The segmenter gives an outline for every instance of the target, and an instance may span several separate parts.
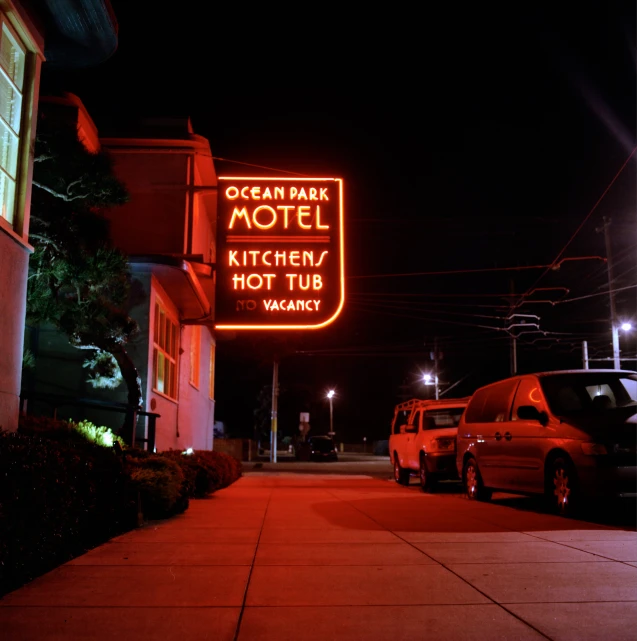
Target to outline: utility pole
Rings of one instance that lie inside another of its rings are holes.
[[[619,343],[619,331],[615,301],[612,267],[610,238],[608,231],[611,222],[610,218],[603,217],[603,227],[595,229],[598,232],[603,231],[604,235],[606,251],[610,309],[612,341],[614,369],[621,369]]]
[[[435,399],[439,401],[439,364],[438,343],[437,336],[434,339],[434,379]]]
[[[585,339],[582,343],[582,351],[583,369],[589,369],[589,368],[588,345],[586,340]]]
[[[278,360],[275,359],[273,365],[272,401],[271,410],[271,425],[270,448],[270,462],[275,463],[277,462],[277,425],[278,403],[279,384],[278,383]]]

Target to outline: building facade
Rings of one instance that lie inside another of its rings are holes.
[[[148,433],[153,426],[143,414],[138,418],[135,434],[136,443],[153,443],[157,451],[172,449],[212,449],[214,421],[214,384],[215,340],[213,331],[216,212],[216,175],[208,141],[194,133],[188,120],[149,121],[120,137],[100,138],[97,128],[79,98],[69,93],[56,96],[43,96],[40,101],[40,117],[75,124],[79,138],[89,151],[106,150],[113,161],[114,173],[129,193],[129,202],[107,211],[113,245],[127,255],[132,279],[129,313],[139,326],[139,333],[125,346],[140,378],[144,411],[158,415],[155,434]],[[119,430],[123,421],[123,413],[102,407],[107,403],[122,408],[127,404],[127,391],[124,383],[114,389],[94,389],[87,382],[87,372],[82,366],[87,354],[70,346],[66,337],[51,326],[39,326],[30,333],[30,346],[36,357],[36,370],[25,377],[25,396],[40,404],[45,398],[79,400],[83,405],[68,403],[59,407],[58,418],[86,419]],[[102,403],[101,407],[88,405],[88,401]],[[46,412],[46,407],[39,405],[40,412]]]
[[[207,140],[195,134],[188,119],[157,119],[143,122],[136,133],[122,137],[101,138],[101,145],[113,157],[116,175],[125,185],[130,195],[130,202],[110,211],[111,232],[115,245],[128,255],[130,267],[137,288],[136,303],[131,313],[140,326],[140,335],[136,341],[134,359],[141,377],[146,410],[161,414],[157,424],[156,445],[158,451],[169,449],[212,449],[214,420],[215,337],[213,333],[217,204],[217,180],[210,147]]]

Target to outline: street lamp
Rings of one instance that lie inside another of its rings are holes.
[[[621,329],[625,331],[630,331],[632,328],[632,324],[628,322],[625,322],[621,324]]]
[[[424,374],[423,379],[425,385],[435,385],[435,399],[438,400],[439,398],[438,375]]]
[[[335,434],[333,430],[333,398],[335,394],[335,390],[329,390],[327,394],[327,397],[329,401],[330,409],[330,429],[329,434],[332,438]]]

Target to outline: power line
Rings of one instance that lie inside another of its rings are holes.
[[[528,291],[534,288],[541,279],[550,271],[554,269],[561,257],[595,211],[608,192],[614,184],[637,151],[637,146],[635,146],[630,153],[618,171],[604,190],[602,194],[596,202],[562,249],[557,255],[555,259],[538,278],[534,284],[528,289],[526,293],[522,295],[522,300],[528,295]],[[519,306],[520,302],[515,305]]]
[[[215,160],[237,164],[278,172],[284,173],[297,176],[304,177],[310,177],[305,174],[303,174],[286,170],[264,166],[256,164],[233,160],[232,160],[214,156],[211,157]]]

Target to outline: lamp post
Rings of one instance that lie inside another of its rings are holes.
[[[437,374],[433,375],[427,374],[423,374],[423,378],[425,385],[435,385],[435,399],[439,401],[439,391],[438,378]]]
[[[327,397],[329,401],[330,411],[330,428],[329,435],[334,438],[333,423],[333,398],[335,394],[335,390],[329,390],[327,394]]]

